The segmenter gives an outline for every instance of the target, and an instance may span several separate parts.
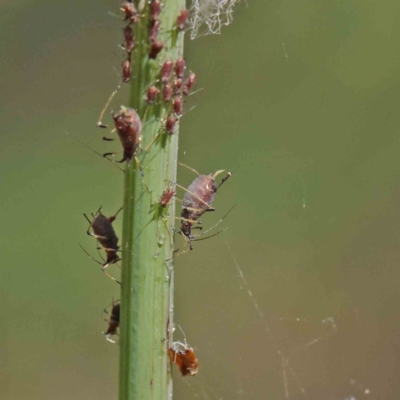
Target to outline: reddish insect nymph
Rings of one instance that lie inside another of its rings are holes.
[[[156,59],[157,55],[160,53],[164,46],[163,42],[159,40],[154,40],[151,45],[149,56],[150,59]]]
[[[177,18],[177,20],[176,22],[178,31],[182,31],[185,29],[185,25],[187,20],[189,16],[189,10],[185,9],[184,9],[182,10],[181,10]]]
[[[163,84],[167,84],[169,82],[171,75],[173,67],[173,62],[170,60],[166,60],[161,68],[160,74],[161,80],[161,81]]]
[[[157,95],[161,92],[154,86],[152,86],[148,89],[147,94],[147,103],[149,104],[153,104],[156,99]]]
[[[160,205],[165,208],[168,204],[171,199],[175,194],[175,192],[172,186],[171,186],[167,188],[163,193],[160,200]]]
[[[185,65],[185,60],[182,58],[178,58],[178,59],[175,64],[175,71],[176,77],[181,79],[184,77]]]

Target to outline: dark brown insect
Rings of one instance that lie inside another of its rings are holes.
[[[178,117],[182,115],[183,107],[183,101],[182,97],[178,96],[174,99],[173,103],[173,107],[174,111]]]
[[[189,76],[186,80],[183,86],[183,93],[186,97],[187,96],[196,82],[196,74],[192,72],[191,72]]]
[[[171,101],[173,93],[173,89],[171,85],[170,84],[166,84],[163,89],[162,95],[163,99],[164,102],[168,102]]]
[[[182,10],[181,10],[177,18],[176,24],[177,26],[178,31],[182,31],[185,29],[185,25],[187,20],[189,16],[189,10],[185,9],[184,9]]]
[[[87,230],[87,234],[96,238],[106,253],[106,260],[103,264],[93,258],[83,249],[92,259],[102,265],[102,271],[106,273],[111,279],[116,280],[104,271],[109,265],[121,261],[117,253],[119,251],[118,238],[113,228],[112,223],[118,214],[122,209],[122,207],[118,210],[116,214],[108,218],[101,213],[101,206],[95,214],[92,214],[92,219],[91,221],[85,213],[84,216],[89,223],[89,226]],[[91,228],[93,232],[90,231]]]
[[[157,20],[151,20],[149,24],[149,39],[150,43],[151,43],[155,42],[158,36],[160,29],[161,24],[160,20],[156,19]]]
[[[125,13],[125,18],[124,18],[129,24],[138,22],[138,20],[139,20],[137,11],[132,1],[127,0],[122,3],[121,7],[121,11]]]
[[[149,104],[153,104],[156,98],[160,91],[154,86],[152,86],[148,89],[147,94],[147,103]]]
[[[163,207],[165,208],[168,204],[171,199],[175,194],[175,192],[172,186],[170,186],[164,191],[161,197],[160,202],[159,204]]]
[[[171,362],[175,363],[178,367],[183,377],[188,375],[193,376],[197,374],[198,370],[198,360],[195,354],[193,349],[185,344],[178,342],[174,342],[172,347],[168,349]]]
[[[167,84],[169,82],[171,75],[173,67],[173,62],[170,60],[166,60],[161,68],[160,74],[161,80],[161,81],[163,84]]]
[[[119,327],[120,319],[120,304],[119,302],[114,304],[114,302],[113,301],[110,317],[108,323],[109,325],[107,331],[103,333],[107,336],[116,335]]]
[[[158,18],[161,12],[161,2],[157,0],[153,0],[150,4],[150,19],[151,21],[158,20]]]
[[[185,60],[182,58],[178,58],[175,64],[175,71],[176,77],[181,79],[184,77],[185,65]]]
[[[125,47],[128,53],[131,53],[135,45],[135,40],[133,32],[130,26],[128,25],[124,28],[123,32],[124,32],[125,43]]]
[[[166,132],[172,135],[174,132],[177,121],[177,119],[175,115],[174,114],[170,114],[167,119],[165,124]]]
[[[159,40],[155,40],[151,45],[149,56],[150,59],[156,59],[157,55],[160,53],[164,46],[163,42]]]
[[[131,62],[130,61],[128,57],[122,64],[122,81],[125,83],[129,82],[132,76]]]
[[[221,183],[217,185],[215,181],[216,176],[223,172],[223,170],[219,170],[213,174],[205,175],[200,175],[191,183],[186,191],[182,205],[181,220],[181,233],[188,239],[190,251],[192,248],[191,241],[195,240],[195,238],[192,234],[192,226],[206,211],[215,211],[215,209],[211,206],[215,198],[216,193],[219,188],[232,174],[228,172],[225,178],[222,179]]]
[[[116,130],[120,139],[123,149],[123,158],[117,162],[121,163],[125,161],[130,161],[135,155],[137,149],[141,142],[142,138],[141,134],[142,124],[139,116],[135,110],[127,107],[121,106],[121,110],[116,114],[113,113],[113,117]],[[102,156],[106,157],[110,155],[114,155],[114,153],[106,153]]]

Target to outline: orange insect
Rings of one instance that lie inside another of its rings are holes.
[[[171,362],[175,363],[178,367],[183,377],[188,375],[193,376],[198,373],[198,360],[195,354],[193,349],[186,344],[179,342],[174,342],[172,347],[168,349]]]

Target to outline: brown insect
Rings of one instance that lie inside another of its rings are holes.
[[[161,2],[157,0],[153,0],[150,4],[150,19],[151,21],[158,20],[158,18],[161,12]]]
[[[178,367],[183,377],[188,375],[193,376],[197,374],[198,370],[198,360],[194,352],[193,348],[190,347],[180,342],[174,342],[172,347],[168,349],[171,362],[175,363]]]
[[[121,260],[120,259],[117,253],[119,251],[118,238],[113,228],[112,223],[118,214],[122,209],[122,207],[118,210],[116,214],[108,218],[101,213],[101,206],[95,214],[92,214],[92,219],[91,221],[85,213],[84,216],[89,223],[89,226],[87,230],[87,234],[96,238],[106,253],[106,259],[104,263],[102,263],[96,260],[81,246],[81,247],[89,257],[101,265],[102,265],[102,271],[111,279],[119,283],[116,279],[111,276],[105,271],[108,266],[117,262]],[[91,228],[93,232],[90,231]]]
[[[165,126],[167,133],[172,135],[174,132],[176,124],[178,120],[174,114],[170,114],[167,119],[165,123]]]
[[[222,180],[220,184],[216,184],[215,178],[225,170],[219,170],[213,174],[205,175],[201,175],[192,168],[187,167],[199,175],[189,186],[186,191],[182,204],[181,220],[181,228],[180,233],[184,235],[188,240],[190,250],[192,250],[191,242],[197,239],[192,234],[192,226],[207,211],[215,211],[215,209],[211,206],[215,198],[216,193],[219,188],[226,180],[230,178],[232,174],[229,171],[227,174]]]
[[[161,21],[157,19],[153,20],[151,20],[149,24],[149,39],[150,43],[151,43],[155,42],[158,36],[160,29],[161,25]]]
[[[174,99],[173,103],[173,107],[174,111],[178,117],[182,115],[183,107],[183,101],[182,97],[178,96]]]
[[[127,107],[121,106],[121,110],[116,114],[113,113],[114,124],[123,148],[123,157],[118,163],[126,161],[130,162],[131,159],[135,157],[137,149],[142,140],[141,132],[142,124],[139,116],[135,110]],[[102,156],[106,157],[110,155],[114,155],[116,153],[106,153]],[[113,139],[103,138],[105,140],[111,140]]]
[[[147,103],[149,104],[153,104],[156,99],[156,98],[160,91],[154,86],[152,86],[148,89],[147,94]]]
[[[120,320],[120,304],[121,303],[117,302],[115,304],[113,300],[112,307],[110,317],[108,323],[109,325],[107,331],[103,333],[108,337],[109,336],[115,335],[119,332],[118,331]]]
[[[135,38],[132,30],[130,26],[128,24],[123,30],[125,41],[125,47],[128,53],[131,53],[135,45]]]
[[[172,186],[170,186],[164,191],[161,197],[159,204],[163,207],[165,208],[168,204],[171,199],[175,194],[175,192]]]
[[[166,84],[163,89],[162,93],[162,97],[164,102],[168,102],[171,101],[173,93],[173,89],[171,85],[170,84]]]
[[[189,95],[189,93],[196,82],[196,74],[192,72],[191,72],[189,76],[186,80],[183,85],[183,93],[185,96]]]
[[[182,31],[185,29],[185,25],[187,20],[189,16],[189,10],[185,9],[181,10],[177,18],[176,23],[178,31]]]
[[[137,11],[132,1],[127,0],[122,3],[120,10],[125,13],[125,18],[124,18],[129,24],[138,22],[138,20],[139,20]]]
[[[154,40],[151,45],[149,56],[150,59],[156,59],[157,55],[160,53],[164,46],[163,42],[159,40]]]
[[[182,79],[184,76],[185,64],[185,60],[182,58],[178,58],[175,64],[175,71],[176,77]]]
[[[124,83],[128,83],[131,80],[132,76],[132,71],[130,59],[129,58],[131,57],[128,57],[122,64],[122,80]]]
[[[161,68],[160,73],[161,81],[163,84],[167,84],[169,82],[171,75],[173,67],[173,62],[170,60],[166,60],[168,61],[165,61]]]

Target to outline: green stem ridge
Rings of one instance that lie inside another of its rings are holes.
[[[163,121],[171,110],[171,106],[162,102],[148,106],[145,99],[147,88],[156,82],[162,63],[168,59],[175,61],[178,57],[183,55],[183,34],[176,31],[175,24],[179,11],[185,8],[185,0],[165,0],[163,9],[160,16],[161,28],[158,38],[164,43],[164,48],[155,60],[148,59],[148,54],[150,46],[148,38],[149,2],[141,2],[144,6],[143,10],[139,10],[140,20],[133,27],[136,39],[136,46],[132,54],[132,71],[134,77],[131,82],[131,92],[129,106],[136,109],[142,120],[143,150],[157,134],[162,133],[146,153],[137,152],[143,168],[144,176],[140,174],[134,159],[128,164],[125,172],[123,230],[121,247],[122,271],[120,333],[120,400],[166,400],[172,397],[172,384],[168,354],[168,347],[172,325],[173,297],[173,267],[172,263],[175,204],[173,197],[165,210],[159,204],[159,199],[170,182],[176,182],[178,143],[178,122],[173,135],[166,134]]]

